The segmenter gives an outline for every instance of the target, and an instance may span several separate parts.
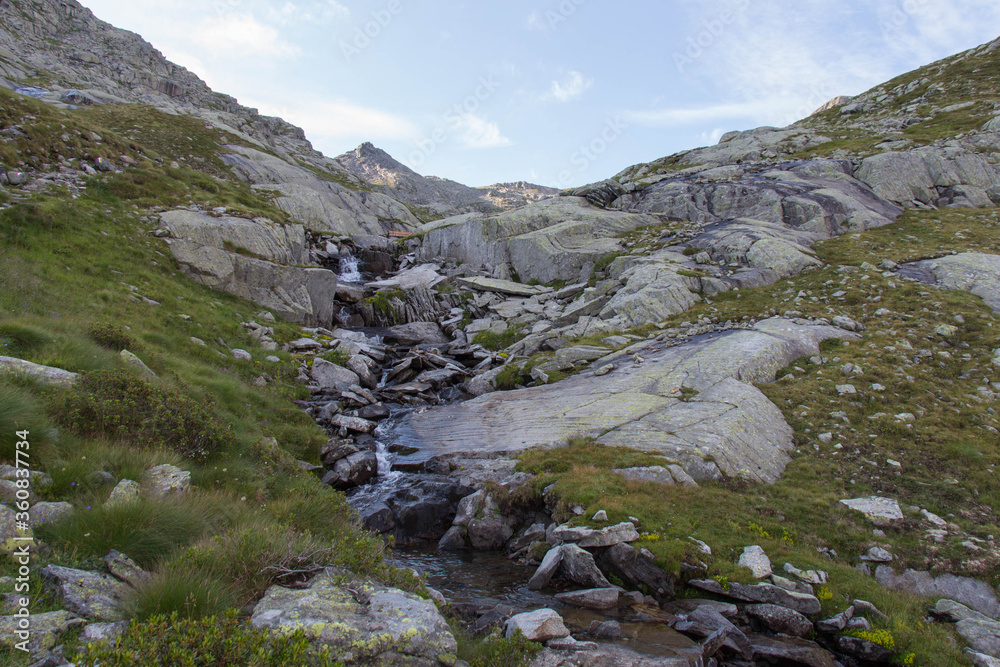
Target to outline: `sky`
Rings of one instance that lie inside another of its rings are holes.
[[[1000,3],[990,0],[440,0],[80,0],[101,19],[144,36],[169,59],[192,70],[217,91],[303,127],[316,148],[333,158],[368,140],[422,174],[449,178],[474,186],[520,180],[564,188],[606,179],[631,165],[716,142],[725,131],[794,123],[837,95],[857,95],[901,73],[1000,37]]]

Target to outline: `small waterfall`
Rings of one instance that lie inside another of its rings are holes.
[[[359,260],[349,253],[340,257],[340,273],[338,278],[341,282],[348,283],[363,283],[364,279],[358,268],[359,264]]]

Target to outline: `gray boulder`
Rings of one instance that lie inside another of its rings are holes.
[[[552,609],[540,609],[535,611],[516,615],[508,620],[505,627],[505,636],[511,638],[518,630],[530,641],[543,642],[552,639],[566,638],[570,633],[559,614]]]
[[[24,375],[46,384],[63,387],[69,387],[77,380],[78,374],[69,372],[65,370],[36,364],[12,357],[0,356],[0,370]]]
[[[34,529],[46,524],[57,523],[73,514],[74,508],[69,502],[39,502],[29,508],[29,516],[28,521],[30,526]]]
[[[615,588],[599,588],[582,590],[560,593],[555,596],[557,600],[573,606],[599,610],[605,610],[614,608],[618,605],[619,593],[619,589]]]
[[[961,577],[947,573],[936,576],[928,572],[908,569],[898,574],[890,565],[879,565],[875,571],[875,579],[884,586],[916,595],[926,597],[945,598],[956,601],[992,618],[1000,618],[1000,600],[995,589],[987,582],[966,577]]]
[[[108,575],[86,571],[50,565],[39,571],[46,588],[58,598],[65,609],[90,620],[110,622],[124,620],[123,604],[132,589],[128,585]]]
[[[432,602],[397,589],[347,575],[339,576],[332,571],[317,575],[304,589],[291,589],[275,586],[270,587],[254,609],[251,619],[252,626],[287,633],[302,630],[312,640],[331,647],[339,653],[351,653],[355,660],[383,664],[436,665],[440,662],[453,662],[458,647],[447,623]]]
[[[730,581],[728,588],[723,587],[719,582],[712,580],[692,580],[689,584],[701,590],[725,597],[746,602],[770,604],[788,608],[805,615],[818,614],[821,610],[821,604],[815,596],[786,590],[770,584],[745,585]]]
[[[27,638],[29,651],[33,654],[50,649],[57,645],[63,636],[75,629],[83,627],[87,621],[68,611],[59,611],[31,614],[30,634]],[[0,616],[0,644],[13,650],[15,646],[26,639],[17,634],[24,617],[16,616]]]
[[[782,606],[767,604],[752,604],[745,607],[744,611],[752,618],[757,620],[770,631],[797,637],[805,637],[813,631],[814,627],[812,622],[802,614]]]
[[[929,260],[924,260],[904,265],[899,269],[900,275],[949,289],[967,291],[980,297],[995,313],[1000,314],[1000,255],[970,252]]]
[[[320,391],[331,392],[337,392],[349,390],[351,386],[360,384],[361,379],[357,373],[320,358],[316,358],[313,363],[310,375]]]
[[[171,465],[161,465],[150,469],[145,474],[143,479],[142,488],[148,498],[158,499],[176,495],[183,495],[189,492],[191,488],[191,476],[189,472]]]

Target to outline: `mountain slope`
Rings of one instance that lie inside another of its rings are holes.
[[[345,169],[375,186],[396,199],[425,210],[433,217],[443,217],[470,212],[492,213],[510,209],[557,194],[558,190],[521,182],[474,188],[446,179],[430,176],[424,177],[396,160],[386,152],[369,143],[364,143],[354,150],[337,157],[336,161]]]

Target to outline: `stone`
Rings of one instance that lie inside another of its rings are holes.
[[[558,571],[560,576],[574,583],[595,588],[608,588],[612,587],[595,563],[594,556],[574,543],[561,546],[562,556]]]
[[[465,527],[458,525],[451,527],[439,541],[437,547],[438,550],[446,551],[463,550],[467,548],[465,537]]]
[[[558,613],[550,609],[540,609],[535,611],[516,615],[509,619],[505,627],[505,636],[510,639],[518,630],[530,641],[543,642],[552,639],[566,638],[570,633]]]
[[[433,322],[412,322],[407,324],[389,327],[383,336],[385,341],[404,346],[414,346],[423,344],[434,345],[448,345],[452,340],[443,332],[438,324]]]
[[[920,261],[904,265],[898,270],[901,276],[940,286],[948,289],[966,291],[978,296],[996,313],[1000,314],[1000,255],[973,252],[951,255],[936,259]]]
[[[755,619],[772,632],[784,634],[796,637],[805,637],[813,631],[814,627],[812,622],[803,615],[793,610],[780,606],[769,604],[753,604],[745,606],[744,610],[750,617]]]
[[[323,477],[322,482],[339,490],[347,490],[367,483],[376,477],[378,472],[378,460],[376,454],[370,451],[359,451],[336,461],[333,469]]]
[[[491,292],[520,297],[529,297],[549,293],[554,290],[549,288],[481,277],[468,277],[456,279],[458,285],[479,291]]]
[[[630,522],[625,522],[596,531],[582,537],[578,542],[579,546],[586,548],[595,548],[612,546],[618,544],[632,542],[639,540],[640,536],[634,525]]]
[[[252,361],[252,355],[248,351],[240,349],[232,349],[231,352],[232,357],[238,361]]]
[[[805,667],[835,667],[839,664],[830,653],[814,642],[798,639],[782,637],[770,637],[759,635],[750,635],[754,654],[762,660],[772,664],[782,664],[801,665]]]
[[[966,649],[966,654],[971,660],[974,666],[975,667],[1000,667],[1000,658],[998,658],[973,651],[969,649]]]
[[[618,605],[619,593],[619,589],[615,588],[599,588],[560,593],[555,596],[558,601],[574,606],[599,610],[605,610],[614,608]]]
[[[126,629],[128,624],[125,620],[120,622],[96,623],[87,624],[80,636],[80,640],[84,643],[93,643],[101,641],[107,641],[112,642],[122,635]]]
[[[36,529],[46,524],[57,523],[71,516],[74,510],[73,506],[67,502],[39,502],[29,508],[29,513],[28,522],[32,529]]]
[[[633,481],[646,482],[664,485],[673,485],[675,481],[670,471],[666,468],[662,466],[651,466],[649,467],[640,467],[624,469],[615,469],[611,472],[623,476],[626,480]]]
[[[687,620],[705,628],[700,634],[710,635],[719,632],[724,637],[723,645],[738,653],[745,659],[751,659],[754,654],[752,645],[748,637],[739,628],[717,611],[709,606],[699,605],[687,614]]]
[[[469,522],[467,532],[470,544],[478,551],[494,551],[502,549],[514,533],[509,522],[498,512],[491,510],[480,517],[474,518]]]
[[[963,604],[991,618],[1000,618],[1000,602],[995,589],[986,582],[970,578],[947,574],[935,576],[928,572],[908,569],[899,574],[889,565],[879,565],[875,571],[875,579],[882,585],[895,590],[905,591],[912,594],[926,597],[947,598]]]
[[[377,426],[375,422],[357,417],[351,417],[339,414],[329,418],[329,423],[333,426],[339,428],[342,434],[341,437],[346,436],[346,431],[369,434],[373,432]]]
[[[785,590],[770,584],[760,584],[749,586],[730,581],[728,588],[723,587],[719,582],[712,580],[691,580],[689,585],[714,594],[742,601],[777,605],[791,609],[805,615],[811,615],[818,614],[821,610],[821,604],[815,596]]]
[[[562,545],[549,550],[544,557],[541,563],[527,584],[530,590],[540,590],[549,586],[552,580],[555,576],[562,562],[563,554]]]
[[[78,378],[78,374],[69,372],[65,370],[36,364],[12,357],[0,356],[0,371],[6,371],[25,375],[45,384],[66,388],[70,387]]]
[[[50,565],[42,569],[40,573],[43,583],[61,603],[65,609],[87,619],[98,621],[119,621],[124,619],[123,605],[131,590],[128,585],[108,575],[86,571]]]
[[[723,474],[766,482],[777,481],[794,447],[793,433],[779,409],[750,383],[772,381],[776,372],[798,358],[819,354],[819,342],[830,337],[851,338],[856,335],[830,326],[798,325],[780,318],[758,323],[753,330],[731,330],[657,352],[646,353],[646,364],[630,364],[609,375],[578,374],[554,384],[484,395],[472,400],[408,414],[394,429],[404,433],[412,446],[445,455],[475,452],[478,457],[493,452],[518,452],[533,448],[559,445],[578,435],[596,437],[602,445],[631,447],[672,458],[695,482],[720,478]],[[682,402],[677,390],[685,385],[700,393]]]
[[[50,612],[31,614],[31,627],[27,645],[31,653],[35,654],[55,647],[68,632],[85,626],[87,621],[68,611],[61,610]],[[20,629],[19,622],[24,618],[17,616],[1,616],[0,621],[0,644],[14,650],[15,646],[24,640],[15,633]]]
[[[125,364],[134,368],[142,375],[152,378],[158,377],[138,356],[127,350],[122,350],[120,353],[120,357]]]
[[[321,392],[337,392],[349,390],[351,386],[360,384],[361,380],[357,373],[320,358],[316,358],[313,363],[310,375]]]
[[[457,645],[448,625],[433,602],[403,591],[360,578],[328,571],[313,578],[304,589],[292,589],[276,586],[269,588],[252,612],[251,625],[288,634],[300,629],[313,641],[333,648],[339,653],[352,653],[354,660],[383,664],[423,664],[454,663]]]
[[[875,547],[871,547],[866,554],[861,557],[861,560],[865,561],[883,563],[893,562],[894,558],[893,554],[882,548],[877,546]]]
[[[608,522],[608,516],[606,510],[600,510],[596,512],[592,518],[593,521],[598,522]]]
[[[836,646],[838,650],[850,656],[871,662],[888,664],[892,658],[892,652],[889,650],[877,644],[860,638],[847,636],[843,636],[836,639]]]
[[[750,569],[754,577],[758,579],[763,579],[769,577],[773,573],[770,561],[763,549],[759,545],[745,547],[738,561],[737,565]]]
[[[140,497],[141,488],[139,483],[131,480],[123,479],[116,484],[105,503],[105,507],[113,507],[120,504],[138,501]]]
[[[623,633],[621,625],[618,621],[610,620],[601,622],[595,620],[591,625],[590,634],[596,638],[611,640],[617,640],[622,638]]]
[[[191,488],[191,476],[189,472],[172,465],[160,465],[152,468],[145,473],[142,484],[142,488],[147,498],[160,499],[170,496],[187,494]]]
[[[650,590],[656,597],[665,598],[674,594],[674,584],[664,571],[645,550],[637,550],[631,545],[622,543],[600,551],[596,557],[597,562],[603,572],[619,578],[625,585],[634,589]]]
[[[111,550],[104,558],[108,570],[112,576],[134,588],[138,586],[149,578],[149,574],[131,559],[127,556],[115,550]]]
[[[845,500],[841,500],[840,503],[856,511],[863,513],[871,522],[877,526],[883,527],[901,523],[904,518],[901,507],[896,500],[875,496],[871,497]]]

